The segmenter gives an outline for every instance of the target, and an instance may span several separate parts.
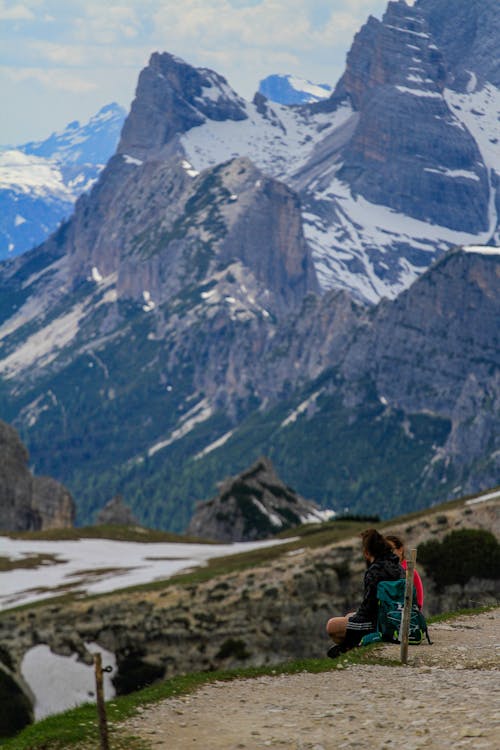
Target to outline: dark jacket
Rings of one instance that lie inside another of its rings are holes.
[[[368,568],[365,573],[364,580],[364,594],[363,599],[355,614],[350,618],[347,626],[347,630],[363,634],[364,633],[376,630],[378,609],[377,586],[380,581],[387,580],[397,580],[405,576],[405,572],[401,566],[398,558],[394,553],[390,552],[375,560]]]

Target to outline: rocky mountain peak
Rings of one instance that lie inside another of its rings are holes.
[[[247,541],[266,538],[286,529],[308,522],[317,522],[328,517],[328,512],[322,511],[313,503],[304,499],[279,479],[271,462],[267,457],[261,457],[257,462],[237,476],[226,479],[219,487],[219,494],[213,499],[199,504],[187,530],[188,534],[223,541]]]
[[[448,84],[461,91],[471,91],[478,85],[487,81],[498,87],[500,83],[500,58],[498,54],[498,40],[500,32],[500,5],[497,0],[417,0],[414,11],[424,17],[436,42],[445,53],[449,71]]]
[[[487,172],[482,156],[472,135],[460,122],[443,95],[447,74],[445,59],[436,44],[425,17],[417,6],[409,7],[404,0],[390,2],[381,23],[372,17],[356,36],[347,58],[346,70],[333,97],[348,97],[360,116],[353,136],[343,153],[343,164],[336,176],[348,183],[355,194],[359,193],[371,203],[384,205],[414,218],[464,232],[476,233],[488,231],[490,189]]]
[[[425,19],[415,8],[408,6],[404,0],[389,3],[381,22],[371,16],[355,38],[347,57],[345,73],[334,94],[347,94],[356,110],[362,109],[365,102],[379,87],[389,85],[409,86],[416,91],[440,93],[444,86],[446,71],[442,55],[434,42]]]
[[[124,126],[118,152],[142,159],[159,150],[176,136],[202,124],[206,119],[217,120],[243,120],[247,118],[244,101],[229,86],[225,78],[213,71],[205,68],[196,69],[170,53],[153,53],[148,65],[140,74],[135,98]]]

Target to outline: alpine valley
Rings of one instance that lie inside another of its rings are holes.
[[[139,78],[136,94],[116,151],[91,190],[78,198],[73,215],[39,247],[0,265],[0,417],[17,428],[30,451],[32,471],[63,481],[75,498],[79,523],[88,522],[116,494],[122,495],[142,524],[181,532],[188,525],[195,501],[215,495],[216,484],[266,455],[286,483],[323,507],[388,517],[498,484],[500,472],[500,64],[500,4],[495,0],[391,1],[381,22],[371,17],[352,42],[344,74],[329,97],[294,106],[273,102],[260,93],[245,102],[216,71],[195,68],[168,53],[154,53]]]

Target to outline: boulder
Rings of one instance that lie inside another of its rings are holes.
[[[29,455],[16,430],[4,422],[0,421],[0,531],[25,531],[72,527],[74,523],[75,507],[72,496],[64,486],[52,478],[33,476],[28,467]]]
[[[108,525],[122,525],[126,526],[131,525],[137,525],[138,523],[130,508],[125,504],[121,495],[116,495],[99,511],[96,517],[97,524]]]

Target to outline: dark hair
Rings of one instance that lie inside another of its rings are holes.
[[[372,528],[373,529],[368,529],[362,532],[361,535],[363,546],[363,550],[375,559],[379,558],[392,551],[392,549],[389,543],[377,530]]]
[[[386,540],[397,549],[399,549],[404,548],[404,544],[400,537],[396,535],[386,535]]]

